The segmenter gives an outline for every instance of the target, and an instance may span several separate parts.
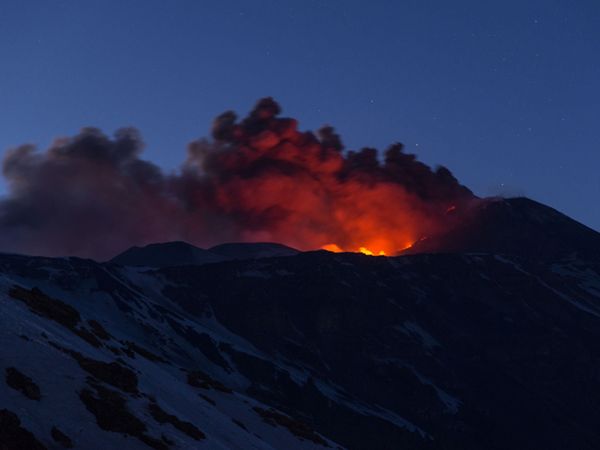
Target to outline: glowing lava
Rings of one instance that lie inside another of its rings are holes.
[[[359,250],[359,252],[369,256],[375,256],[375,253],[368,249],[364,247],[360,247]],[[387,254],[382,250],[378,253],[376,254],[379,256],[384,256]]]
[[[384,250],[374,251],[364,246],[361,246],[356,249],[345,250],[340,247],[336,244],[327,244],[329,245],[322,246],[321,249],[336,253],[347,252],[357,253],[361,253],[370,256],[389,256]],[[413,243],[408,243],[402,248],[398,249],[395,253],[400,253],[402,251],[412,247]],[[395,254],[390,252],[390,256],[391,255]]]

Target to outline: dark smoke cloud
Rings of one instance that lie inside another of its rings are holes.
[[[57,141],[44,153],[26,145],[10,151],[4,157],[3,172],[10,192],[0,203],[0,250],[45,255],[74,255],[105,259],[131,246],[170,240],[184,240],[202,246],[228,241],[277,241],[303,249],[311,249],[334,243],[344,249],[355,250],[364,243],[387,250],[403,248],[405,243],[452,225],[453,218],[446,213],[448,208],[471,201],[473,195],[444,168],[432,170],[396,144],[387,150],[381,162],[375,149],[344,152],[341,140],[332,127],[324,127],[316,134],[299,131],[295,119],[279,117],[281,107],[269,97],[260,101],[247,117],[239,121],[235,113],[227,112],[215,118],[211,139],[198,140],[189,145],[187,158],[176,174],[166,174],[157,166],[140,158],[143,143],[137,131],[131,128],[119,130],[111,139],[95,128],[86,128],[74,137]]]

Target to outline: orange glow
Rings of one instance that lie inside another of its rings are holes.
[[[332,252],[354,252],[372,256],[397,255],[427,235],[436,235],[449,229],[460,221],[464,204],[473,198],[472,194],[460,185],[446,168],[432,170],[398,145],[391,146],[381,155],[375,149],[365,148],[358,151],[344,151],[339,137],[328,127],[316,134],[298,131],[296,120],[276,117],[279,106],[268,99],[261,102],[249,118],[236,124],[227,115],[216,121],[216,136],[220,143],[213,149],[208,149],[201,143],[190,149],[190,160],[208,174],[200,179],[203,189],[193,189],[195,179],[192,171],[181,188],[195,195],[189,203],[191,209],[198,212],[199,219],[190,221],[195,233],[201,233],[200,224],[218,224],[220,240],[225,240],[232,233],[235,239],[250,242],[278,242],[305,251],[321,248]]]
[[[343,249],[336,244],[328,244],[321,247],[321,249],[336,253],[344,252],[361,253],[370,256],[388,256],[387,252],[383,250],[374,251],[364,246],[361,246],[356,249],[346,250]],[[413,243],[408,243],[403,247],[397,250],[395,253],[398,253],[408,248],[412,247]]]
[[[326,250],[331,252],[338,253],[343,252],[343,251],[340,247],[335,244],[330,244],[326,245],[322,246],[324,247],[320,247],[324,250]]]

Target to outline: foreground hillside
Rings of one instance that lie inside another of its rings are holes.
[[[158,269],[122,266],[72,258],[54,259],[6,255],[0,257],[0,441],[5,449],[67,448],[196,449],[242,448],[271,449],[333,448],[366,449],[600,449],[600,264],[592,259],[582,260],[575,255],[547,262],[489,254],[412,255],[393,258],[314,252],[292,256]]]

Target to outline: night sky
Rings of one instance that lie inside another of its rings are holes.
[[[443,164],[479,195],[525,195],[554,207],[600,231],[600,122],[600,1],[560,1],[264,1],[30,1],[0,1],[0,149],[5,150],[30,142],[45,150],[56,137],[73,135],[83,126],[93,125],[111,133],[124,125],[139,128],[147,145],[145,157],[172,171],[183,161],[187,142],[208,134],[213,117],[229,108],[245,114],[260,97],[273,96],[282,106],[285,114],[297,118],[303,130],[333,124],[349,149],[372,145],[381,149],[398,140],[427,164]]]

